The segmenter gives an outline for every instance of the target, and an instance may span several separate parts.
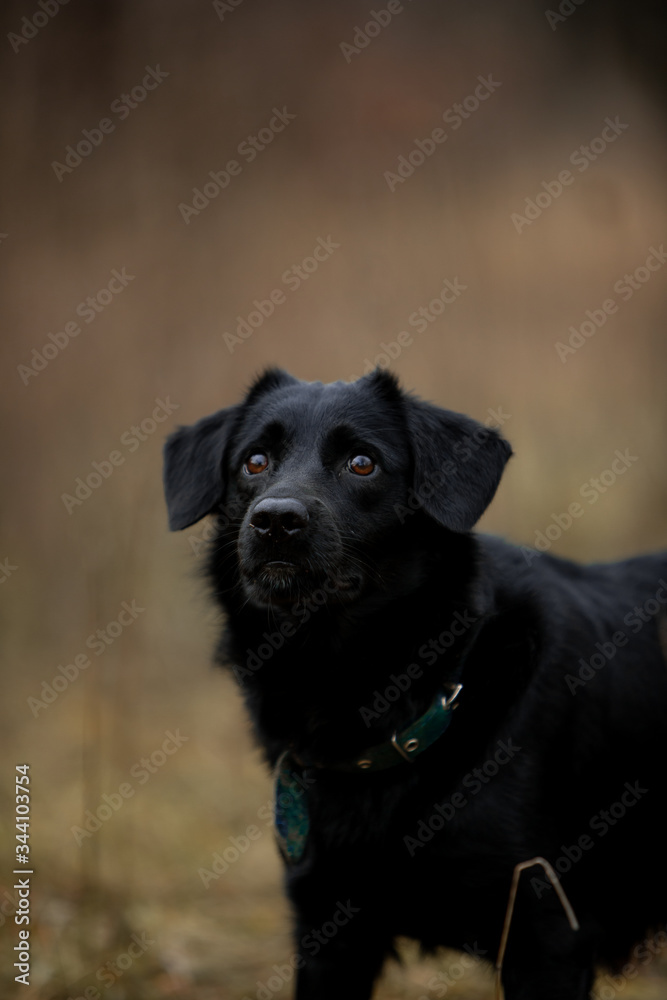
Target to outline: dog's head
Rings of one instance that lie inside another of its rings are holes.
[[[255,382],[242,402],[175,432],[166,442],[164,482],[171,530],[185,529],[211,512],[220,516],[222,542],[234,553],[238,581],[250,603],[258,607],[286,606],[316,591],[327,601],[347,603],[359,597],[371,583],[376,588],[391,576],[390,567],[405,545],[412,519],[428,518],[453,533],[468,533],[493,498],[511,449],[498,433],[465,416],[425,403],[403,392],[394,377],[379,370],[352,383],[306,383],[273,368]],[[404,575],[409,561],[398,560]]]

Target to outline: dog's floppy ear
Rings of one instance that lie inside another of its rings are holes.
[[[270,366],[252,383],[242,403],[219,411],[189,427],[181,427],[167,439],[164,450],[164,471],[163,476],[170,530],[180,530],[190,526],[209,513],[223,501],[225,488],[223,477],[223,457],[225,449],[241,411],[253,405],[265,394],[273,390],[299,381],[281,369]]]
[[[239,410],[239,406],[231,406],[205,418],[191,426],[181,427],[167,439],[164,449],[164,470],[163,477],[170,531],[181,530],[197,522],[222,502],[224,493],[222,461],[224,449],[229,437],[231,427]]]
[[[438,522],[453,531],[464,532],[471,530],[494,496],[507,461],[512,453],[510,446],[497,432],[464,415],[447,410],[408,396],[407,401],[408,425],[414,456],[414,491],[423,509]]]

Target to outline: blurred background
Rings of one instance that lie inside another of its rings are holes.
[[[167,432],[237,400],[256,371],[273,362],[308,380],[348,379],[389,364],[405,386],[438,403],[501,424],[516,453],[482,529],[585,560],[617,558],[667,546],[665,273],[666,201],[665,6],[658,2],[491,0],[340,2],[136,0],[4,0],[2,15],[0,279],[3,289],[2,394],[5,485],[0,500],[0,606],[4,644],[0,739],[3,752],[0,941],[2,996],[59,1000],[82,997],[263,1000],[291,995],[289,922],[272,835],[264,817],[271,792],[230,678],[209,665],[218,623],[199,578],[207,524],[169,536],[161,491],[161,448]],[[390,963],[376,995],[382,1000],[492,997],[491,973],[475,968],[460,976],[454,953],[424,962],[407,942],[405,968]],[[15,985],[14,778],[16,764],[31,765],[31,986]],[[667,965],[659,955],[624,985],[624,997],[657,1000],[667,990]],[[568,529],[562,514],[577,500],[585,511]],[[609,471],[617,450],[630,457],[621,475]]]

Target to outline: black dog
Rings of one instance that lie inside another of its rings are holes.
[[[366,1000],[397,935],[418,939],[429,950],[445,945],[494,959],[499,949],[515,866],[540,856],[552,864],[579,921],[570,921],[544,867],[531,867],[520,879],[502,975],[507,1000],[582,1000],[590,995],[596,963],[607,965],[621,985],[653,957],[658,925],[667,918],[667,868],[663,859],[667,669],[660,637],[667,600],[667,554],[644,556],[614,564],[585,566],[470,533],[495,493],[511,448],[494,430],[405,394],[389,374],[377,372],[352,383],[306,383],[273,369],[255,382],[244,401],[176,432],[166,444],[165,483],[171,529],[183,529],[212,512],[219,522],[208,566],[216,598],[228,614],[219,659],[233,665],[266,758],[276,769],[276,827],[285,860],[287,888],[295,913],[298,1000]]]

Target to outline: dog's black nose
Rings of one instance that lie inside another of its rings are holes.
[[[293,498],[280,498],[268,497],[259,502],[251,515],[250,526],[263,536],[270,536],[276,539],[284,535],[293,536],[302,530],[307,524],[309,516],[305,506],[299,501]]]

